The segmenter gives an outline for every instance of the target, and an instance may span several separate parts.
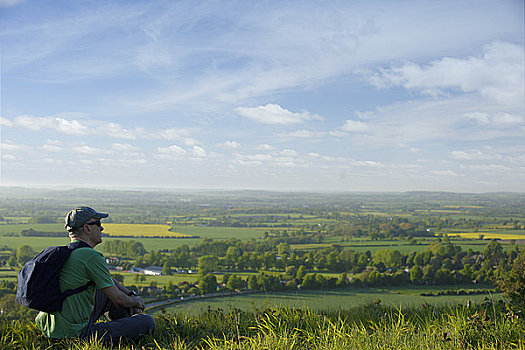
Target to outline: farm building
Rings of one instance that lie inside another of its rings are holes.
[[[144,269],[144,274],[147,275],[162,275],[162,267],[156,266],[149,266]]]

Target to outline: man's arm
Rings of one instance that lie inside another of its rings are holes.
[[[146,307],[143,301],[139,296],[129,296],[124,292],[117,287],[117,284],[109,287],[103,288],[101,289],[105,294],[113,303],[116,306],[120,307],[140,309],[142,310]]]
[[[129,295],[130,291],[131,290],[129,290],[116,280],[113,277],[113,280],[117,288],[121,291],[127,295]]]

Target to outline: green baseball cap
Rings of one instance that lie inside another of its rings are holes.
[[[65,228],[69,230],[79,228],[86,224],[89,220],[94,219],[98,219],[105,218],[110,215],[106,213],[100,213],[91,208],[86,206],[82,206],[74,209],[70,211],[67,215],[65,219]]]

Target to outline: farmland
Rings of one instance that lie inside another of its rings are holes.
[[[150,312],[154,314],[161,312],[199,314],[209,309],[221,309],[227,311],[238,309],[250,312],[272,308],[307,308],[311,310],[326,311],[333,311],[340,310],[377,303],[395,307],[413,307],[424,304],[429,305],[441,306],[456,303],[466,305],[468,300],[472,303],[483,303],[486,298],[496,301],[502,299],[502,294],[485,292],[480,294],[457,296],[444,295],[438,296],[423,296],[419,294],[439,291],[444,289],[459,290],[461,287],[439,286],[405,289],[407,288],[351,288],[331,290],[302,291],[240,295],[222,298],[198,299],[190,302],[175,304],[161,308],[156,308]]]
[[[159,237],[176,238],[191,237],[191,235],[184,234],[170,231],[171,227],[167,225],[151,224],[120,224],[108,223],[104,225],[104,233],[110,236],[127,237]]]
[[[525,197],[517,194],[457,194],[435,193],[385,194],[286,194],[265,192],[177,193],[162,192],[156,193],[81,190],[83,198],[92,198],[92,206],[111,215],[103,221],[104,231],[103,243],[95,248],[111,259],[112,267],[123,283],[137,290],[149,301],[236,290],[264,291],[266,293],[232,297],[222,300],[196,301],[175,307],[179,310],[196,310],[209,305],[224,308],[234,305],[245,308],[283,305],[336,308],[378,300],[387,305],[455,302],[464,303],[466,296],[448,295],[430,297],[412,293],[422,288],[442,290],[484,288],[495,291],[493,266],[511,263],[519,253],[525,237]],[[17,268],[33,254],[51,245],[65,244],[69,241],[63,225],[63,216],[79,198],[37,191],[32,195],[10,189],[0,199],[0,224],[2,276],[5,281],[14,281]],[[149,266],[158,266],[165,273],[160,276],[148,276],[135,273]],[[469,300],[482,301],[485,295],[468,295]],[[491,297],[502,298],[502,294],[494,292]]]

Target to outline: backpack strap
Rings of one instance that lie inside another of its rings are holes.
[[[92,283],[93,285],[93,281],[89,281],[87,284],[80,287],[74,289],[70,289],[66,290],[62,293],[64,297],[65,297],[85,291]],[[82,241],[76,241],[68,244],[67,246],[72,252],[76,249],[85,247],[89,248],[93,248],[90,245]]]
[[[67,246],[69,249],[74,250],[78,248],[86,247],[91,248],[92,248],[90,245],[85,242],[81,241],[76,241],[74,242],[70,242]]]

